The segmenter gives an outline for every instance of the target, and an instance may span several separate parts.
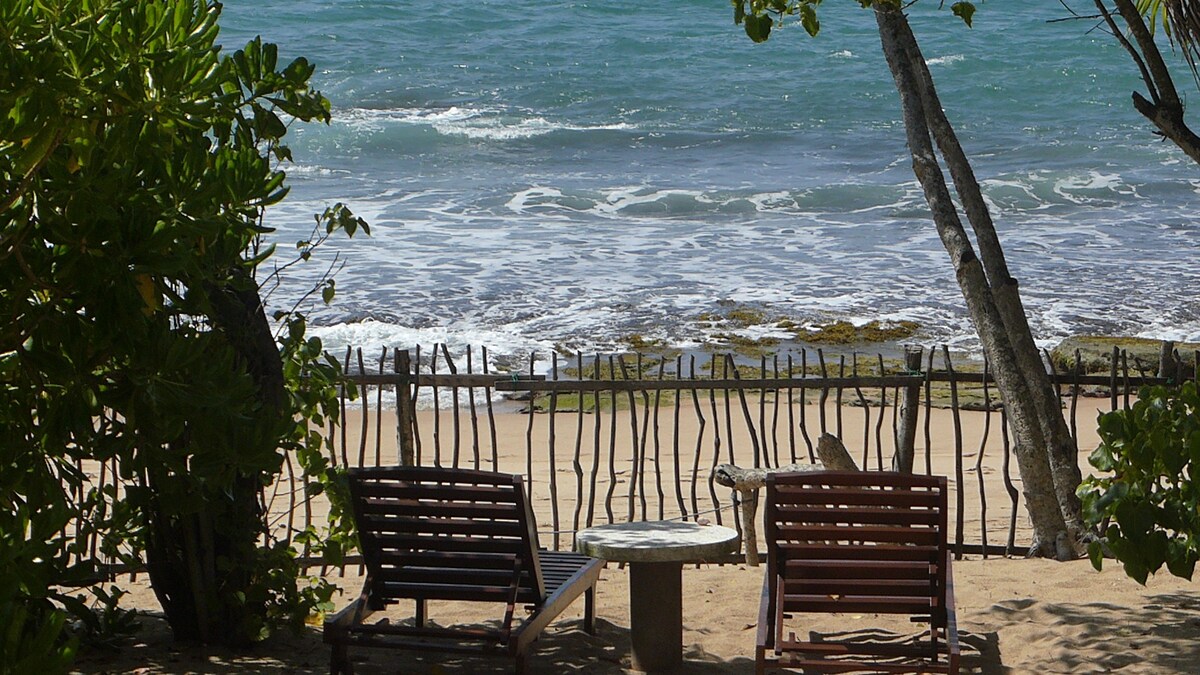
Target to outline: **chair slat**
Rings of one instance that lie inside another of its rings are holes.
[[[395,582],[464,585],[493,586],[510,583],[512,577],[511,570],[471,568],[453,568],[437,567],[431,568],[411,566],[397,567],[388,567],[384,566],[376,573],[376,580],[385,583]],[[523,575],[522,585],[528,586],[528,575]]]
[[[516,495],[511,485],[504,487],[489,485],[403,482],[399,481],[372,481],[362,483],[358,489],[360,495],[369,498],[396,499],[400,489],[405,499],[449,500],[471,502],[516,504]]]
[[[871,561],[849,560],[815,560],[799,559],[786,561],[782,564],[785,578],[828,579],[863,578],[872,579],[927,579],[936,578],[938,566],[919,561]]]
[[[843,507],[823,505],[781,505],[776,510],[776,520],[782,522],[829,523],[892,524],[903,524],[937,526],[940,515],[937,510],[925,509],[910,509],[879,507]]]
[[[374,538],[381,550],[414,551],[429,550],[471,552],[476,553],[506,553],[511,555],[519,553],[520,539],[513,537],[494,537],[451,535],[440,535],[436,536],[418,533],[412,534],[392,534],[376,533]]]
[[[837,597],[826,595],[788,594],[783,596],[783,612],[861,613],[884,614],[919,614],[931,612],[935,605],[928,596],[921,598],[894,595],[890,596],[865,596],[861,595]]]
[[[523,538],[524,528],[519,522],[455,519],[430,519],[364,515],[359,519],[360,531],[396,534],[446,534],[496,536]]]
[[[507,586],[491,586],[468,584],[463,585],[395,582],[378,582],[375,587],[380,596],[389,599],[398,599],[451,600],[477,602],[506,603],[512,596],[512,590]],[[524,604],[538,604],[540,599],[531,589],[523,589],[517,595],[516,602]]]
[[[788,523],[776,525],[777,538],[786,540],[799,541],[840,541],[897,543],[904,542],[912,542],[918,545],[936,545],[941,535],[937,529],[890,526],[805,525]]]
[[[786,560],[803,559],[860,560],[923,561],[929,563],[939,563],[941,550],[938,545],[910,545],[882,543],[870,546],[864,546],[819,542],[780,542],[776,548],[780,557]]]
[[[780,491],[779,505],[810,505],[831,504],[853,506],[886,506],[934,508],[938,506],[938,495],[928,491],[881,490],[846,488],[814,490],[810,492],[796,490],[790,487],[782,487]]]
[[[518,521],[522,515],[511,504],[498,504],[474,502],[455,502],[428,500],[388,500],[380,498],[364,498],[361,508],[364,514],[426,517],[431,518],[466,518],[488,520]]]
[[[884,579],[865,577],[845,577],[836,579],[826,578],[788,578],[783,585],[784,593],[788,595],[826,595],[843,597],[866,596],[888,596],[892,595],[915,596],[927,596],[936,591],[930,578],[898,578]]]

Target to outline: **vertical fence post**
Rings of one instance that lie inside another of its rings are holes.
[[[403,466],[415,466],[414,436],[412,420],[414,413],[414,399],[411,386],[412,380],[411,358],[408,350],[395,350],[394,371],[397,376],[396,383],[396,393],[397,445],[399,463]]]
[[[912,473],[915,454],[915,442],[918,411],[921,394],[920,384],[913,384],[900,389],[899,411],[900,411],[895,441],[895,452],[892,459],[892,471]],[[911,375],[921,372],[923,349],[919,346],[905,346],[905,371]]]

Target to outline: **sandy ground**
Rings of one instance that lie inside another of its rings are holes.
[[[1191,583],[1162,573],[1142,588],[1111,561],[1098,573],[1084,560],[1069,563],[968,555],[954,565],[964,673],[1200,673],[1200,599]],[[143,611],[141,633],[117,653],[86,653],[77,661],[77,671],[88,673],[310,673],[327,672],[329,653],[316,626],[298,635],[280,634],[243,654],[174,644],[144,577],[121,585],[130,591],[128,606]],[[684,673],[752,673],[758,603],[764,568],[739,565],[684,567]],[[598,588],[598,635],[588,635],[581,630],[582,600],[544,633],[529,663],[531,673],[625,673],[629,671],[628,571],[610,564]],[[981,523],[988,523],[989,543],[1002,543],[1009,517],[1000,473],[1002,457],[997,415],[990,416],[991,434],[983,443],[984,414],[965,412],[961,419],[964,475],[963,518],[967,541],[978,541]],[[532,431],[527,414],[496,415],[501,469],[524,473],[532,458],[535,478],[550,475],[548,415],[536,416]],[[362,649],[354,655],[359,673],[431,674],[511,672],[510,662]],[[614,448],[619,459],[614,504],[616,520],[626,518],[628,481],[638,480],[627,452],[633,441],[622,431],[628,418],[618,414],[617,442],[611,445],[605,428],[601,455]],[[930,453],[935,472],[955,475],[953,420],[946,411],[933,411]],[[370,415],[366,427],[357,412],[346,419],[356,435],[346,440],[351,452],[359,447],[358,432],[374,439],[378,423],[385,462],[395,454],[391,417]],[[571,460],[558,456],[554,472],[561,504],[558,529],[571,529],[576,486]],[[816,617],[802,629],[829,634],[886,625],[878,616]],[[439,603],[430,609],[436,623],[485,622],[499,617],[455,603]],[[1081,458],[1095,446],[1094,411],[1107,402],[1081,402],[1080,419]],[[571,413],[556,416],[556,452],[573,456],[577,428]],[[862,447],[862,410],[844,409],[847,444],[857,457]],[[547,482],[535,480],[534,493],[540,527],[553,529]],[[330,577],[344,589],[343,603],[361,587],[356,567]],[[695,445],[696,424],[684,418],[678,427],[684,449]],[[440,422],[444,457],[452,456],[452,424],[444,413]],[[467,465],[474,456],[469,431],[462,431],[460,451]],[[673,452],[663,450],[654,463],[666,473],[674,470]],[[982,518],[977,483],[983,475],[988,516]],[[1026,516],[1019,510],[1018,546],[1027,542]],[[750,465],[749,443],[740,443],[736,463]],[[609,476],[602,467],[595,491],[603,498]],[[650,516],[657,516],[653,478],[648,483]],[[582,465],[590,470],[591,442],[583,444]],[[712,466],[711,451],[701,443],[702,467]],[[398,606],[388,614],[399,621],[412,609]],[[432,434],[432,417],[421,418],[422,435]],[[659,433],[669,440],[676,429],[665,421]],[[684,450],[679,462],[690,470],[691,450]],[[590,437],[594,424],[589,414],[582,419]],[[432,436],[424,438],[425,453],[433,453]],[[674,517],[679,507],[667,504],[664,515]],[[491,448],[484,441],[482,454],[486,467]],[[698,481],[707,490],[707,472]],[[811,424],[819,411],[808,410]],[[543,532],[543,546],[553,537]],[[640,514],[640,497],[633,507]]]

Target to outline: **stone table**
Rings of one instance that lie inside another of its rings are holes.
[[[630,570],[630,613],[633,669],[650,673],[671,671],[682,665],[682,565],[686,562],[701,562],[738,551],[738,532],[726,527],[674,521],[649,521],[600,525],[577,533],[575,548],[579,552],[609,561],[628,563]]]

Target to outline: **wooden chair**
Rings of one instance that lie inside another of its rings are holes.
[[[768,555],[758,626],[756,673],[796,670],[815,672],[957,673],[959,656],[950,555],[947,544],[947,479],[886,472],[805,472],[768,475],[765,520]],[[785,620],[802,613],[899,614],[930,625],[929,636],[900,642],[871,635],[866,639],[798,639],[795,632],[785,631]]]
[[[325,621],[324,640],[332,646],[331,673],[351,673],[348,646],[387,647],[450,653],[483,654],[515,658],[516,673],[522,673],[527,649],[545,627],[581,594],[585,595],[584,630],[594,633],[594,592],[604,561],[575,553],[538,550],[535,520],[520,476],[462,469],[382,467],[349,470],[350,492],[367,574],[361,595],[350,605]],[[495,603],[505,609],[498,628],[427,626],[427,600],[447,600]],[[413,624],[364,623],[370,613],[401,600],[416,601]],[[516,617],[518,604],[530,612],[525,618]]]

